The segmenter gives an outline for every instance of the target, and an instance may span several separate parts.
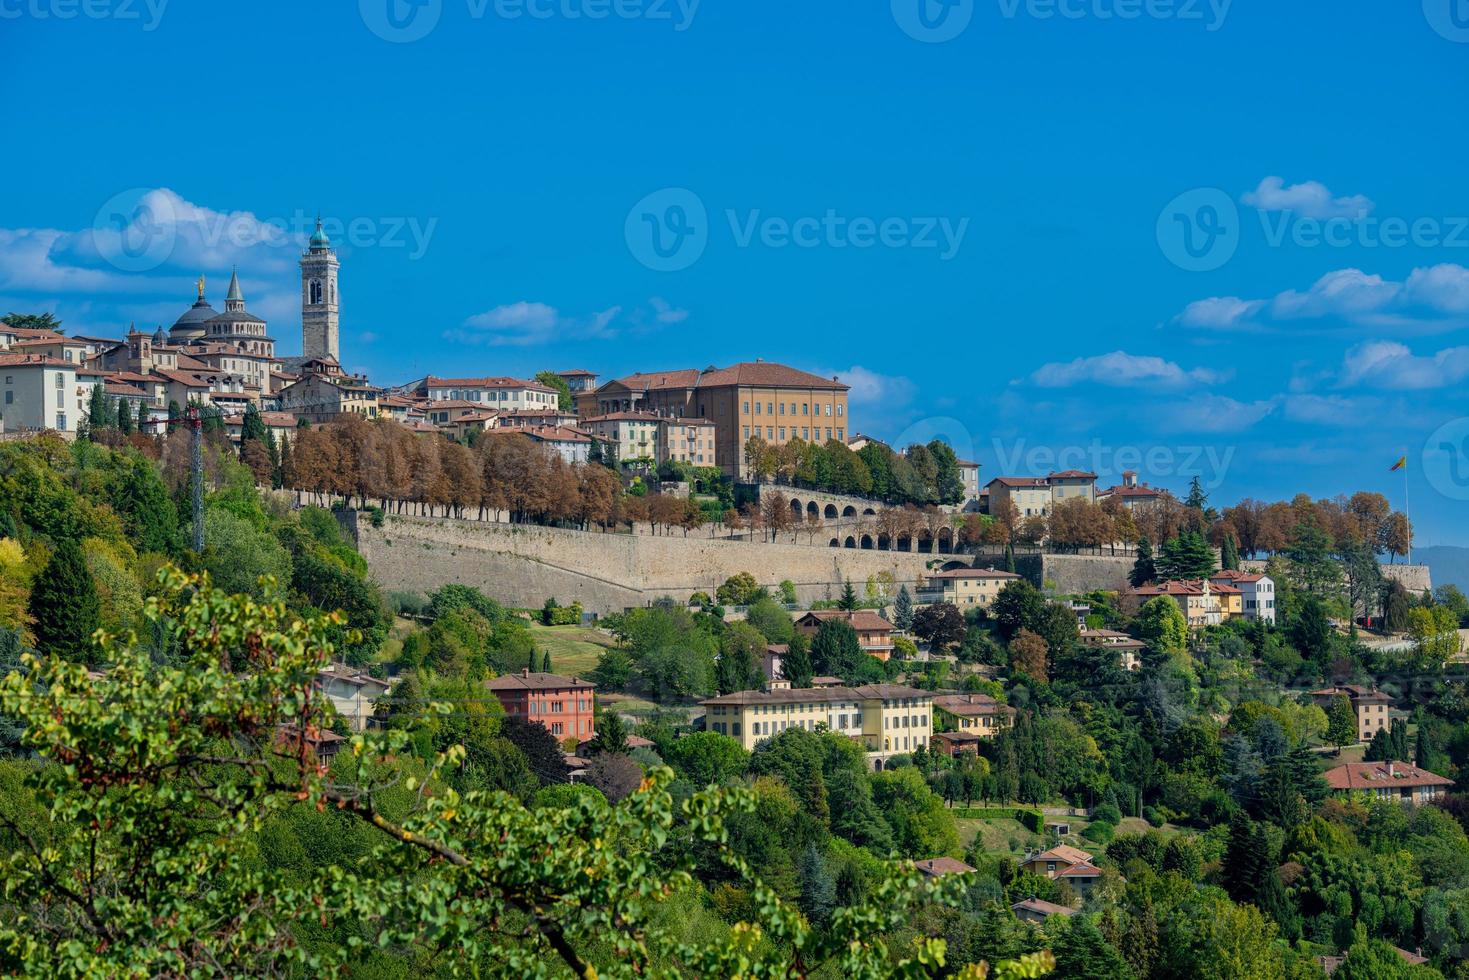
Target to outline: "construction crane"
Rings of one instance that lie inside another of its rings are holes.
[[[202,553],[204,545],[203,524],[203,467],[202,444],[203,412],[200,405],[192,404],[187,407],[183,416],[174,416],[149,420],[139,425],[187,425],[191,432],[191,487],[193,532],[192,549],[197,553]]]

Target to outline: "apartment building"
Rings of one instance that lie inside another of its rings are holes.
[[[853,628],[864,652],[884,662],[890,659],[894,648],[893,639],[894,625],[878,613],[868,610],[856,610],[825,609],[809,611],[795,621],[795,629],[809,639],[815,637],[823,624],[830,621],[845,622]]]
[[[917,592],[916,599],[921,604],[946,602],[961,608],[973,607],[988,608],[1005,585],[1022,577],[1018,574],[994,569],[958,568],[929,574],[924,584]]]
[[[1308,697],[1325,711],[1338,696],[1348,697],[1356,716],[1359,742],[1369,742],[1379,730],[1390,729],[1390,706],[1393,698],[1379,690],[1356,685],[1338,685],[1310,692]]]
[[[78,363],[38,354],[10,353],[0,355],[0,419],[6,432],[50,429],[71,433],[84,415],[78,403]]]
[[[1241,596],[1240,614],[1249,619],[1259,619],[1272,624],[1276,622],[1276,592],[1274,580],[1265,574],[1226,569],[1213,574],[1209,580],[1215,587],[1230,586],[1238,590]]]
[[[939,694],[934,699],[934,709],[945,728],[960,733],[970,734],[982,739],[992,738],[997,732],[1009,726],[1016,709],[1000,703],[993,697],[980,693]]]
[[[518,673],[509,674],[486,681],[485,686],[501,703],[507,714],[528,722],[540,724],[559,740],[575,738],[578,742],[594,737],[594,685],[583,680],[524,669]]]
[[[402,387],[398,392],[433,402],[444,401],[466,401],[497,410],[553,409],[559,404],[559,393],[554,389],[534,381],[505,377],[463,378],[441,378],[430,376]]]
[[[1328,770],[1323,775],[1334,795],[1345,797],[1360,795],[1376,800],[1423,805],[1442,797],[1453,784],[1451,780],[1402,761],[1381,761],[1377,762],[1347,763]]]
[[[1044,477],[997,477],[986,484],[989,513],[999,514],[1007,502],[1013,504],[1021,517],[1048,516],[1056,505],[1066,500],[1081,499],[1091,503],[1096,501],[1095,473],[1078,470],[1052,472]]]
[[[1223,606],[1219,594],[1207,580],[1201,582],[1172,580],[1165,582],[1131,589],[1128,594],[1137,597],[1139,604],[1147,602],[1154,598],[1165,596],[1176,602],[1183,613],[1190,628],[1199,628],[1220,624],[1224,618]]]

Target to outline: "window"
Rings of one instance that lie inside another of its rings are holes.
[[[829,417],[831,415],[832,405],[828,404],[824,406],[825,410],[825,415]]]
[[[785,411],[785,403],[779,403],[779,414],[782,415],[786,414]]]
[[[801,406],[803,416],[809,414],[809,403],[803,403]]]
[[[838,417],[842,416],[844,412],[844,406],[840,404],[836,405],[836,413]]]
[[[754,414],[761,414],[762,408],[762,404],[756,401],[755,405],[755,409]]]
[[[68,428],[67,421],[67,417],[65,413],[58,413],[57,418],[57,428],[64,431]]]
[[[779,439],[784,441],[786,437],[786,428],[782,426],[783,427],[779,427]]]
[[[64,380],[63,376],[59,372],[54,376],[55,384],[55,388],[60,388],[64,387]]]
[[[775,406],[773,402],[767,402],[767,414],[775,414]]]
[[[12,404],[13,400],[14,392],[10,390],[5,392],[5,404]]]
[[[56,408],[65,408],[65,391],[60,389],[55,392],[56,402]]]
[[[766,439],[774,439],[774,427],[766,427]]]

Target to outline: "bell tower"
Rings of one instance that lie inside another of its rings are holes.
[[[301,259],[303,355],[307,358],[321,358],[329,356],[340,362],[338,273],[339,262],[318,216],[315,230]]]

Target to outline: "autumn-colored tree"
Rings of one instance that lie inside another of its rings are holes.
[[[1010,642],[1011,668],[1041,682],[1048,681],[1047,668],[1047,644],[1043,638],[1027,629],[1021,628]]]
[[[761,514],[763,526],[769,534],[769,540],[774,541],[794,524],[795,517],[790,506],[790,501],[783,491],[775,490],[767,496],[762,496],[761,505]]]

